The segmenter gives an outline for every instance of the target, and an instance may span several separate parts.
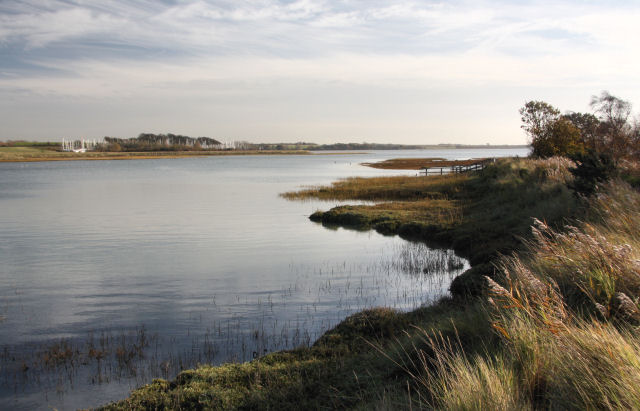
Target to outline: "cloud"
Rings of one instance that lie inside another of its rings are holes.
[[[634,40],[640,37],[640,6],[624,3],[524,1],[516,3],[505,1],[409,1],[250,0],[136,1],[110,0],[90,4],[77,0],[5,0],[0,3],[0,98],[19,98],[26,109],[30,96],[36,101],[94,101],[98,100],[129,101],[158,106],[178,99],[193,109],[203,101],[215,101],[216,108],[226,103],[258,112],[261,100],[274,105],[269,96],[277,95],[300,102],[309,90],[324,87],[323,102],[340,99],[355,105],[366,104],[367,89],[415,114],[416,124],[422,124],[418,111],[404,104],[404,96],[458,95],[460,100],[493,100],[496,90],[510,89],[510,95],[521,95],[518,104],[543,90],[587,100],[589,95],[604,89],[628,91],[622,98],[640,98],[638,71],[640,61]],[[331,111],[331,115],[360,112],[361,107],[341,104],[341,111]],[[510,99],[499,112],[516,112]],[[349,98],[352,91],[361,97]],[[376,117],[385,113],[381,107]]]
[[[584,44],[584,38],[592,38],[591,46],[620,43],[621,37],[638,32],[631,23],[638,17],[638,8],[612,10],[592,5],[577,5],[571,2],[559,3],[549,6],[539,2],[490,4],[461,2],[339,2],[300,0],[292,2],[268,1],[199,1],[172,3],[107,1],[95,6],[52,0],[43,4],[31,1],[20,3],[9,0],[0,5],[0,42],[29,50],[48,47],[71,48],[90,39],[94,48],[101,49],[109,56],[118,53],[112,47],[117,44],[148,49],[152,58],[157,50],[165,50],[170,54],[192,53],[200,55],[259,54],[291,57],[323,55],[338,52],[390,54],[398,53],[421,54],[462,52],[477,48],[496,48],[508,54],[516,50],[543,49],[556,46],[568,47]]]

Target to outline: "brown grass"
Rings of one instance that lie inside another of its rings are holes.
[[[499,349],[480,355],[466,353],[448,340],[435,339],[425,332],[429,350],[419,349],[416,354],[422,361],[423,374],[412,374],[429,406],[440,409],[602,409],[615,410],[640,408],[640,337],[637,332],[640,273],[637,233],[640,229],[637,209],[640,193],[618,182],[609,184],[596,198],[588,201],[589,219],[558,231],[538,221],[526,253],[503,259],[504,278],[501,285],[492,280],[487,280],[492,326],[503,342]]]
[[[463,174],[455,174],[451,175],[423,177],[407,176],[377,177],[370,178],[354,177],[337,181],[328,186],[311,186],[298,191],[284,193],[280,196],[290,200],[318,199],[329,200],[399,201],[397,200],[410,201],[428,199],[445,199],[447,194],[459,190],[460,185],[468,180],[470,176]]]

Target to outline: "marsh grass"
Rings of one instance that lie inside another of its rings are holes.
[[[479,173],[423,177],[404,176],[344,179],[327,186],[305,188],[296,192],[282,193],[283,197],[292,200],[302,200],[312,198],[327,200],[361,200],[378,202],[370,205],[340,206],[314,213],[310,218],[327,226],[341,225],[363,229],[373,229],[384,234],[398,234],[408,239],[424,241],[429,244],[453,248],[460,255],[470,260],[474,268],[453,283],[452,292],[457,295],[477,295],[481,293],[483,275],[492,275],[491,261],[503,254],[509,254],[523,245],[522,240],[530,235],[529,227],[535,217],[553,227],[561,225],[565,217],[576,214],[578,200],[566,186],[573,178],[568,169],[575,164],[565,158],[551,158],[544,160],[514,159],[499,159]]]
[[[435,304],[405,313],[383,308],[370,309],[352,315],[326,333],[312,346],[284,352],[272,353],[248,363],[202,368],[185,372],[172,382],[158,380],[134,392],[128,400],[109,405],[108,409],[171,408],[362,409],[444,409],[467,410],[502,409],[640,409],[640,341],[636,324],[640,294],[636,280],[638,257],[638,192],[616,181],[605,187],[591,200],[578,199],[568,190],[570,161],[562,159],[541,160],[502,160],[447,192],[447,201],[459,201],[461,218],[445,230],[425,228],[421,221],[402,221],[400,214],[388,214],[387,224],[397,223],[394,233],[411,229],[414,235],[443,237],[490,269],[494,277],[485,277],[477,265],[462,276],[465,283],[477,281],[483,290],[478,299],[445,298]],[[375,213],[375,206],[334,209],[337,217],[344,213],[371,224],[368,212]],[[407,270],[417,272],[422,265],[419,254],[406,253]],[[365,195],[389,202],[391,189],[379,188]],[[396,212],[405,212],[421,200],[395,201]],[[317,188],[307,194],[330,196],[332,188],[320,194]],[[347,197],[357,191],[339,188]]]
[[[613,182],[604,187],[598,196],[587,203],[590,219],[557,231],[538,221],[533,228],[533,236],[521,254],[503,258],[501,284],[487,279],[489,303],[486,307],[494,332],[501,338],[500,349],[479,354],[460,348],[449,340],[435,339],[425,332],[428,349],[417,349],[409,355],[421,359],[422,374],[411,374],[427,406],[443,409],[638,409],[640,405],[640,339],[637,334],[638,304],[640,296],[637,245],[637,208],[628,208],[639,200],[640,194],[623,183]]]
[[[329,186],[313,186],[297,191],[283,193],[281,196],[290,200],[316,199],[327,200],[354,200],[377,201],[420,200],[427,198],[442,199],[451,193],[455,192],[459,185],[468,180],[469,176],[460,174],[424,177],[407,176],[363,177],[353,177],[336,181]]]

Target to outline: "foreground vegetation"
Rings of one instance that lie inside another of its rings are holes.
[[[592,198],[578,197],[573,190],[572,161],[554,158],[543,160],[503,159],[478,174],[427,177],[394,177],[342,180],[329,187],[316,187],[284,195],[288,198],[360,199],[378,202],[372,205],[340,207],[313,215],[324,224],[350,225],[451,246],[471,259],[473,267],[452,285],[453,297],[406,314],[383,308],[368,310],[350,317],[319,339],[312,347],[269,354],[252,362],[186,370],[173,381],[158,380],[133,392],[130,398],[104,407],[108,409],[313,409],[334,408],[369,409],[443,408],[448,409],[532,409],[537,408],[582,409],[596,408],[615,409],[640,408],[640,339],[635,331],[639,320],[640,274],[638,247],[640,239],[640,196],[636,190],[620,180],[600,184]],[[621,173],[633,174],[637,168],[628,165]]]

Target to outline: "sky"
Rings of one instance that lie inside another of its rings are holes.
[[[365,142],[415,144],[527,144],[517,110],[530,100],[543,100],[565,111],[590,112],[589,99],[605,90],[634,104],[634,114],[640,107],[640,54],[637,42],[640,37],[640,1],[515,1],[241,0],[19,0],[0,0],[0,140],[58,140],[65,138],[133,137],[143,132],[207,136],[224,141],[279,142]]]

